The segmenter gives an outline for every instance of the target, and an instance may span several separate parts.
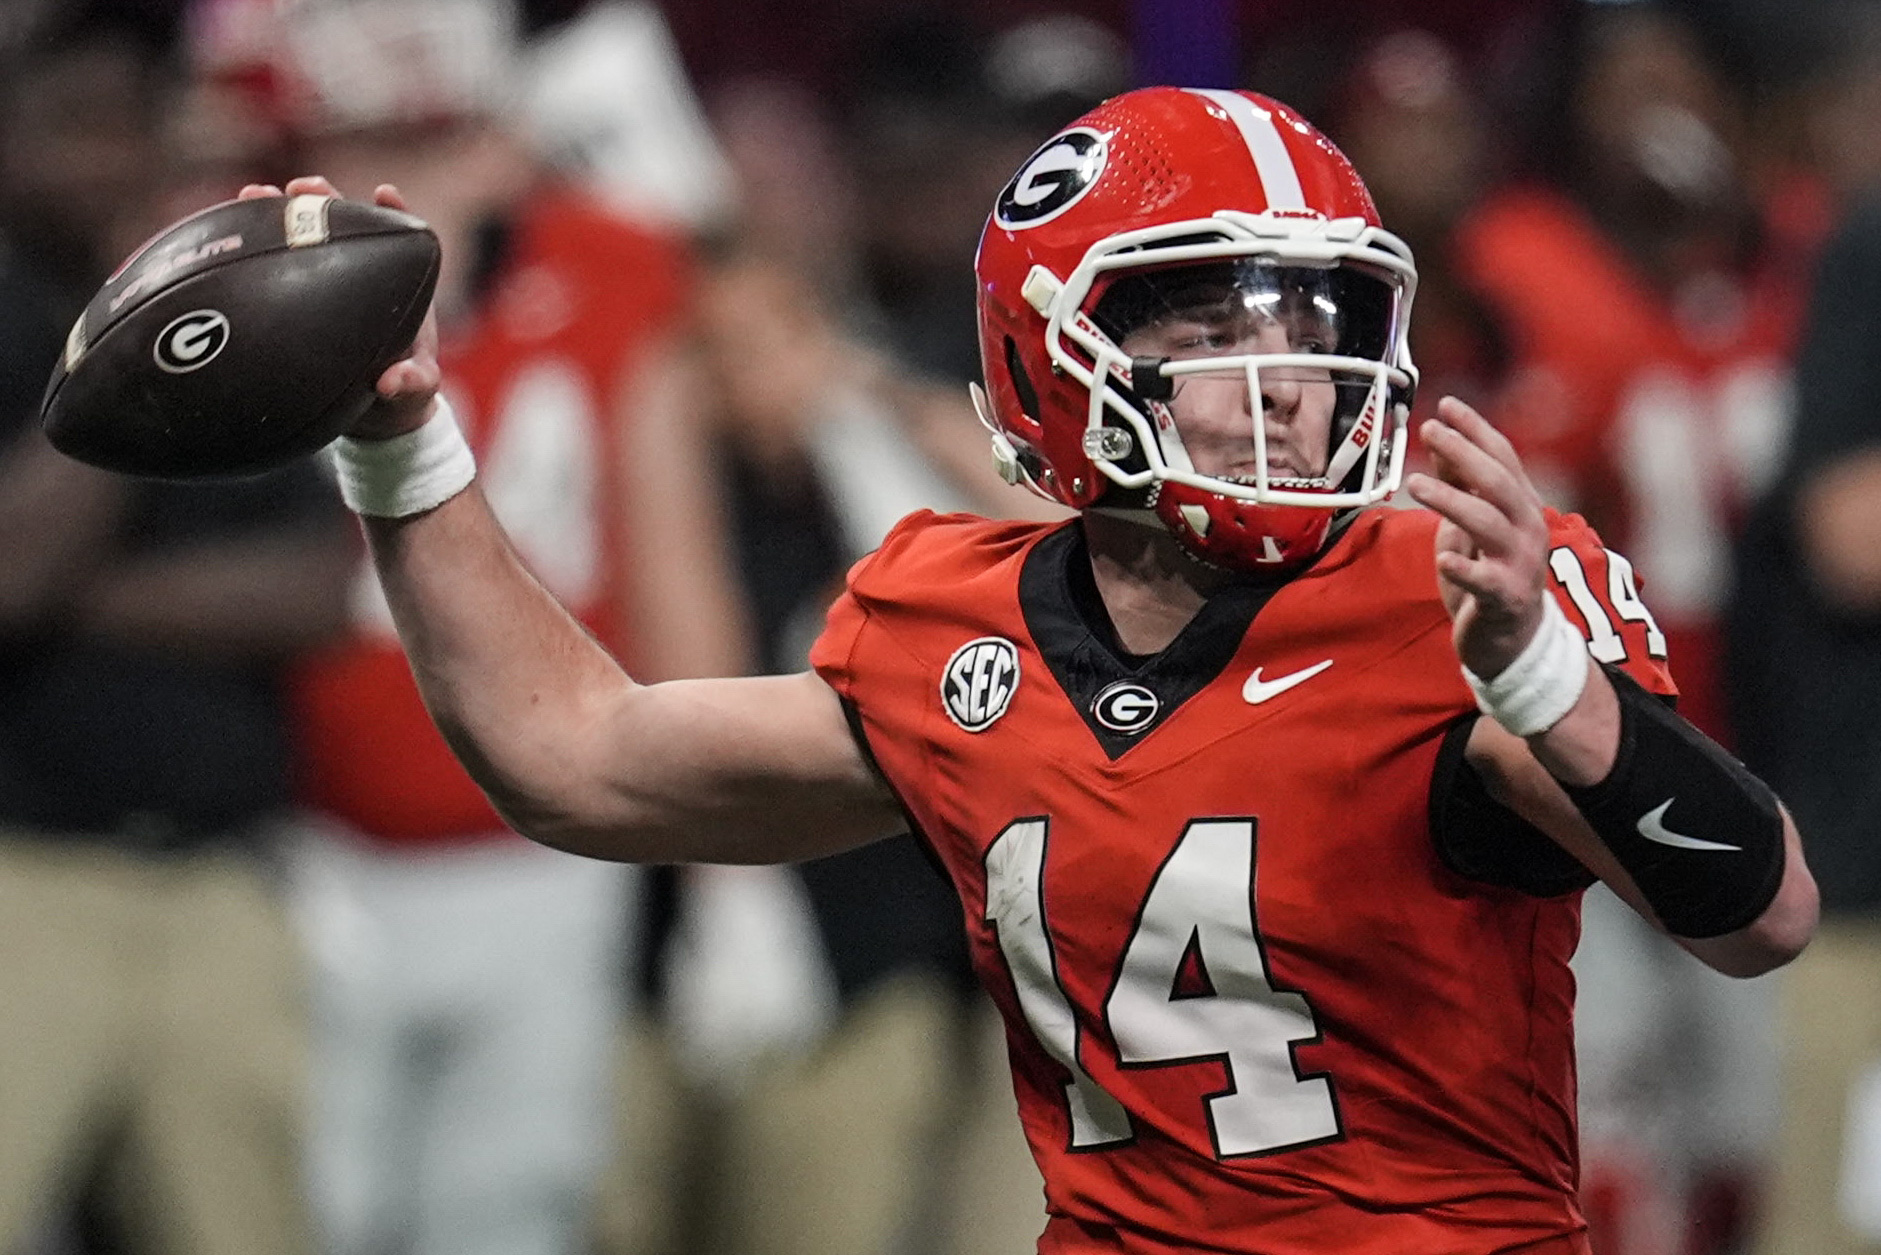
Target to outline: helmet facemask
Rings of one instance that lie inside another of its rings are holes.
[[[1111,237],[1093,248],[1062,287],[1037,270],[1026,295],[1045,298],[1047,348],[1054,366],[1084,383],[1090,395],[1083,451],[1114,487],[1103,502],[1150,510],[1191,554],[1220,567],[1265,571],[1289,570],[1318,554],[1337,514],[1388,499],[1402,480],[1409,403],[1416,379],[1403,338],[1416,276],[1401,242],[1363,221],[1225,212],[1205,221],[1175,224]]]

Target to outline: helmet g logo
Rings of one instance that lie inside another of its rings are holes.
[[[1090,189],[1104,169],[1108,151],[1106,135],[1091,128],[1076,128],[1052,138],[1025,163],[997,199],[993,217],[998,226],[1014,230],[1040,225],[1065,211]]]
[[[169,323],[157,337],[153,353],[156,364],[167,373],[176,374],[188,373],[206,365],[220,353],[228,341],[230,330],[227,318],[218,311],[205,309],[186,314]]]
[[[1019,681],[1019,662],[1015,645],[1002,637],[982,637],[968,642],[955,651],[944,669],[940,688],[944,707],[952,720],[966,732],[983,732],[1005,713]]]

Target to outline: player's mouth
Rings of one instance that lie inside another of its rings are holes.
[[[1268,488],[1301,489],[1322,489],[1328,487],[1328,482],[1323,476],[1302,474],[1290,460],[1282,458],[1270,461],[1266,480]],[[1258,472],[1251,464],[1242,463],[1220,477],[1239,486],[1257,486],[1259,482]]]

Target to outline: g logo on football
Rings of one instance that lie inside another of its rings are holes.
[[[1016,647],[1007,639],[995,637],[982,637],[968,642],[955,651],[944,668],[940,689],[944,707],[952,720],[965,731],[978,733],[989,727],[1005,713],[1019,681],[1019,662]]]
[[[204,309],[186,314],[170,322],[156,338],[153,355],[157,365],[167,373],[176,374],[188,373],[207,365],[224,349],[230,336],[230,326],[226,317],[219,311]]]
[[[1099,693],[1092,703],[1092,716],[1104,727],[1116,733],[1131,734],[1143,731],[1154,722],[1160,711],[1160,700],[1154,692],[1140,684],[1128,681],[1119,681],[1108,686]]]
[[[1089,128],[1075,128],[1054,137],[1028,159],[998,197],[993,215],[995,223],[1007,229],[1021,229],[1043,224],[1067,210],[1093,186],[1104,169],[1108,151],[1107,136]]]

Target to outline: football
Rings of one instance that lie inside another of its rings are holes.
[[[177,479],[247,475],[270,470],[321,448],[350,427],[373,401],[376,378],[407,352],[423,322],[437,279],[441,254],[437,237],[419,218],[388,208],[324,195],[224,201],[162,231],[117,268],[75,323],[42,401],[41,420],[50,443],[68,455],[104,469],[140,476]]]

